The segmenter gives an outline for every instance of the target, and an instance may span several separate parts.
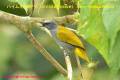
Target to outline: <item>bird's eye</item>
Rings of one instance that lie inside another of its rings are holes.
[[[51,23],[43,23],[43,26],[46,26]]]

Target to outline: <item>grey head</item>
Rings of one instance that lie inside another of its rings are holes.
[[[55,21],[51,20],[47,20],[43,22],[43,27],[45,27],[49,30],[53,30],[57,29],[58,25]]]

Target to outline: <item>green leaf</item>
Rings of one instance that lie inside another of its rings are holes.
[[[119,52],[120,46],[120,30],[117,35],[117,37],[115,41],[115,43],[112,49],[110,54],[108,55],[110,56],[109,59],[110,60],[109,63],[110,61],[109,65],[112,70],[113,73],[118,72],[116,71],[120,70],[120,50]]]
[[[102,21],[102,9],[95,8],[91,8],[87,14],[87,11],[88,9],[85,11],[87,15],[87,17],[83,17],[85,16],[83,12],[82,14],[81,12],[81,15],[84,15],[81,19],[81,16],[79,21],[80,21],[78,28],[78,34],[84,38],[86,40],[97,49],[104,58],[105,59],[107,63],[109,63],[108,60],[108,38],[106,30],[104,25]],[[94,4],[98,5],[98,2],[96,0],[90,5],[96,5]],[[84,11],[86,9],[85,7]]]
[[[106,33],[107,33],[104,26],[102,22],[101,16],[100,12],[101,14],[100,10],[94,9],[90,11],[92,12],[91,13],[89,18],[84,24],[80,25],[79,26],[78,31],[80,36],[81,34],[85,40],[86,40],[92,45],[98,49],[98,50],[107,61],[108,49],[108,39]],[[84,26],[85,25],[87,26]]]
[[[20,4],[20,6],[22,6],[25,10],[27,12],[31,2],[31,0],[10,0],[8,1],[15,2],[16,2]]]
[[[90,8],[81,8],[80,11],[80,17],[81,21],[80,24],[83,24],[86,19],[88,19],[88,18],[90,15]],[[83,0],[81,4],[81,7],[85,7],[91,5],[93,1],[89,0]]]
[[[110,41],[109,59],[108,58],[109,62],[109,66],[111,67],[113,73],[113,71],[116,71],[116,73],[118,69],[119,71],[120,67],[120,62],[119,55],[120,57],[119,51],[120,47],[120,43],[119,40],[120,42],[120,37],[118,33],[120,30],[120,19],[119,21],[120,17],[120,10],[119,6],[120,4],[120,0],[119,2],[111,3],[107,5],[112,5],[116,8],[109,9],[111,8],[107,8],[103,9],[103,21],[107,30]]]
[[[92,8],[88,9],[84,8],[81,9],[82,13],[81,11],[79,22],[80,20],[78,27],[78,34],[81,36],[83,36],[83,38],[96,48],[104,58],[108,65],[115,74],[120,68],[120,61],[119,56],[120,56],[119,52],[120,46],[119,40],[120,42],[120,37],[118,33],[119,30],[120,32],[120,19],[119,21],[120,17],[120,11],[119,4],[120,6],[120,1],[114,2],[106,2],[106,0],[104,0],[105,2],[105,7],[106,5],[109,6],[113,6],[116,8],[105,8],[101,9],[97,8]],[[93,4],[90,4],[91,2],[87,5],[99,5],[97,1],[95,0],[91,3]],[[102,3],[104,3],[103,1]]]
[[[111,42],[110,47],[111,48],[112,48],[115,42],[115,39],[117,35],[117,33],[120,29],[120,19],[119,21],[120,17],[120,8],[118,8],[120,4],[120,3],[111,3],[109,4],[108,5],[108,6],[112,5],[116,7],[114,8],[107,8],[103,9],[103,21],[107,30],[109,38],[110,38],[110,44]]]
[[[53,2],[57,10],[59,16],[59,10],[60,4],[60,0],[53,0]]]

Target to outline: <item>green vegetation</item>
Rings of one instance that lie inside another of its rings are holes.
[[[20,16],[29,16],[30,13],[32,13],[32,17],[43,18],[48,18],[65,16],[70,15],[75,15],[75,19],[74,24],[64,24],[70,28],[77,30],[77,35],[80,36],[86,48],[88,57],[94,62],[92,63],[98,63],[92,68],[88,67],[87,63],[84,60],[80,59],[82,67],[83,76],[84,76],[86,80],[119,80],[120,78],[120,50],[119,52],[120,46],[120,0],[66,0],[34,0],[34,5],[32,3],[32,0],[0,0],[0,11],[5,11],[5,12]],[[6,74],[7,75],[15,75],[20,73],[23,75],[30,75],[28,74],[34,75],[41,76],[41,78],[31,79],[29,80],[63,80],[65,79],[63,75],[59,72],[56,69],[50,62],[46,60],[42,54],[38,51],[25,36],[22,32],[13,25],[5,23],[0,20],[0,80],[18,80],[16,79],[5,79]],[[52,37],[49,36],[47,32],[43,31],[44,30],[34,29],[36,30],[31,30],[31,31],[36,38],[51,55],[66,69],[66,64],[64,60],[64,54],[63,52],[52,38]],[[79,73],[77,69],[77,66],[74,54],[70,54],[71,58],[71,61],[73,69],[73,80],[79,80]],[[40,8],[40,6],[44,6],[46,5],[53,5],[57,8]],[[59,8],[60,6],[64,6],[66,5],[74,7],[72,8]],[[34,9],[32,10],[30,9],[34,6]],[[76,8],[80,6],[80,9]],[[24,79],[18,79],[21,80],[26,80]],[[25,79],[28,80],[30,79]]]

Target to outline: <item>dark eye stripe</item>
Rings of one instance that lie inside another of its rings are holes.
[[[43,23],[46,24],[51,24],[49,23]]]
[[[51,23],[43,23],[43,26],[46,26],[47,25]]]

